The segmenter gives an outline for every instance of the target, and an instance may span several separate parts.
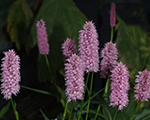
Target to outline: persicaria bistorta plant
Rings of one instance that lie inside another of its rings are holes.
[[[36,24],[37,30],[37,38],[39,51],[41,55],[48,55],[49,53],[49,47],[47,34],[45,21],[42,20],[42,18],[39,22],[38,20]]]
[[[148,100],[150,97],[150,72],[146,70],[138,72],[140,74],[136,75],[136,81],[135,82],[137,83],[135,87],[135,99],[139,101],[148,101]]]
[[[107,42],[109,43],[106,43],[104,48],[102,49],[101,53],[101,57],[102,59],[100,65],[101,63],[101,69],[100,73],[102,78],[109,78],[111,73],[111,72],[117,64],[118,52],[116,46],[116,44],[111,42]]]
[[[1,68],[2,72],[2,76],[1,83],[2,81],[1,88],[1,93],[5,96],[3,97],[7,100],[11,98],[12,94],[17,95],[18,91],[19,93],[20,87],[19,83],[20,81],[20,59],[18,55],[17,56],[14,50],[9,50],[8,52],[4,52],[4,56],[5,55],[2,59],[2,66],[1,64],[2,70]]]
[[[66,40],[62,45],[62,52],[65,58],[66,59],[67,59],[73,54],[75,54],[77,49],[75,44],[73,40],[68,38]]]
[[[81,100],[83,99],[84,87],[84,78],[83,63],[79,56],[75,54],[71,54],[73,55],[68,59],[67,58],[67,62],[65,64],[65,78],[66,84],[65,82],[66,88],[66,93],[68,100],[68,102],[72,101]]]
[[[127,68],[121,61],[112,71],[111,77],[112,83],[111,81],[111,86],[110,90],[111,88],[110,99],[110,106],[118,106],[118,110],[122,110],[123,108],[123,107],[127,106],[129,100],[128,99],[129,82],[129,73]]]
[[[111,3],[110,17],[110,26],[112,27],[116,26],[116,18],[115,11],[116,7],[115,3]]]
[[[79,33],[80,33],[79,36],[79,55],[81,58],[84,64],[85,70],[87,73],[90,72],[97,72],[99,69],[99,52],[98,54],[99,46],[98,35],[95,27],[93,23],[92,22],[91,20],[90,22],[86,22],[83,27],[83,30],[80,30]]]

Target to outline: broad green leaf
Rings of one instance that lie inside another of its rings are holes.
[[[150,118],[150,109],[144,109],[143,112],[140,113],[136,115],[135,116],[134,120],[149,120]]]
[[[38,13],[35,19],[34,23],[32,27],[32,34],[34,46],[37,42],[36,25],[37,20],[43,19],[46,23],[47,32],[49,41],[50,49],[49,56],[48,56],[50,64],[51,69],[55,79],[57,75],[57,72],[63,70],[63,58],[61,50],[61,44],[68,38],[75,40],[76,45],[78,42],[79,30],[80,30],[87,19],[80,11],[72,0],[44,0]],[[51,77],[49,73],[45,61],[44,56],[39,55],[38,64],[39,81],[43,82],[47,80],[52,79],[52,75]]]
[[[29,36],[28,32],[30,23],[33,16],[31,11],[29,7],[26,2],[26,0],[17,0],[11,5],[7,19],[8,24],[7,27],[7,32],[9,33],[11,40],[11,41],[15,43],[18,50],[20,50],[23,45],[25,47],[28,52],[30,48],[34,46],[31,45],[33,44]]]
[[[150,59],[149,60],[150,52],[150,38],[149,38],[147,33],[142,30],[140,26],[134,25],[127,25],[121,18],[117,17],[118,22],[117,29],[118,34],[117,37],[116,44],[117,42],[117,47],[119,52],[119,56],[124,63],[126,64],[129,69],[130,73],[130,78],[133,79],[134,79],[136,74],[137,74],[137,71],[141,71],[147,68],[149,71],[150,69],[150,63],[149,65]]]
[[[0,118],[2,118],[6,113],[9,109],[10,105],[10,101],[9,101],[6,106],[3,107],[0,111]]]

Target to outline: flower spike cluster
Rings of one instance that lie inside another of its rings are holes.
[[[49,47],[47,34],[45,25],[45,21],[42,20],[42,18],[39,22],[38,20],[36,24],[37,30],[37,35],[38,45],[39,51],[41,55],[48,55],[49,53]]]
[[[115,10],[116,8],[115,3],[112,3],[111,5],[110,18],[110,26],[112,27],[116,26],[116,21]]]
[[[126,66],[121,62],[112,70],[111,78],[112,82],[111,83],[111,87],[110,102],[110,106],[118,106],[118,110],[122,110],[123,108],[123,107],[127,106],[129,100],[128,99],[128,95],[127,91],[129,90],[129,80],[128,82],[129,77],[129,73]]]
[[[66,87],[66,93],[68,100],[68,102],[72,101],[81,100],[83,99],[84,87],[84,79],[83,75],[84,77],[83,65],[81,60],[79,56],[75,54],[71,54],[73,55],[68,59],[67,58],[67,62],[65,64],[65,77],[66,85],[65,83]]]
[[[80,33],[79,38],[79,54],[81,58],[84,63],[85,70],[87,73],[90,72],[95,72],[99,71],[99,59],[98,48],[99,50],[98,45],[99,47],[98,35],[95,27],[93,23],[90,21],[91,22],[86,22],[83,27],[83,30],[80,30],[79,33]]]
[[[150,72],[146,70],[142,71],[141,73],[141,71],[137,73],[139,73],[139,75],[136,75],[136,83],[137,83],[135,87],[135,99],[139,101],[148,101],[148,100],[150,97]]]
[[[75,53],[77,49],[76,50],[76,46],[74,42],[74,41],[68,38],[66,40],[62,45],[62,50],[63,54],[65,57],[65,59],[68,59],[72,54],[76,54]]]
[[[1,68],[2,72],[2,76],[1,83],[2,81],[1,88],[1,93],[5,96],[3,97],[7,100],[11,98],[12,94],[17,95],[18,91],[19,93],[20,87],[19,83],[20,81],[20,59],[18,55],[15,55],[17,54],[13,51],[15,50],[9,50],[8,52],[4,52],[5,56],[2,59],[2,66],[1,64],[2,70]]]
[[[107,44],[106,42],[104,49],[102,49],[101,53],[101,57],[102,59],[100,65],[101,63],[101,73],[100,73],[102,78],[105,78],[110,77],[111,70],[113,70],[117,63],[118,52],[117,51],[116,44],[111,43],[113,42],[108,42]]]

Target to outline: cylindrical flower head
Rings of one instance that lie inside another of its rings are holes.
[[[111,77],[112,83],[111,81],[111,86],[110,101],[110,106],[118,106],[118,110],[122,110],[123,108],[123,107],[127,106],[129,100],[128,99],[128,93],[127,93],[129,89],[129,83],[128,78],[129,80],[129,73],[127,68],[121,61],[112,71]]]
[[[107,44],[106,42],[104,49],[102,49],[101,53],[101,57],[102,59],[100,65],[101,63],[101,73],[100,74],[102,78],[105,78],[110,77],[111,71],[112,70],[113,70],[117,63],[118,52],[117,51],[116,44],[111,43],[113,42],[108,42]]]
[[[135,89],[135,99],[139,101],[148,101],[148,100],[150,97],[150,72],[146,70],[142,71],[143,72],[140,71],[139,73],[138,71],[139,75],[136,75],[136,83],[137,83],[134,89]]]
[[[2,59],[2,66],[1,64],[2,70],[1,68],[2,72],[2,76],[1,83],[2,81],[1,88],[1,92],[4,96],[4,97],[6,100],[11,98],[12,94],[17,95],[18,91],[19,93],[20,85],[19,86],[20,78],[20,59],[18,55],[15,55],[17,54],[13,51],[15,50],[9,50],[8,52],[4,52],[5,56]]]
[[[81,60],[80,57],[75,54],[71,54],[73,55],[68,59],[67,58],[67,62],[65,64],[65,77],[66,85],[65,83],[66,87],[66,93],[68,100],[68,102],[72,101],[81,100],[83,99],[84,87],[84,76],[83,65]]]
[[[72,54],[76,53],[76,49],[77,51],[76,46],[74,42],[74,41],[68,38],[66,40],[62,45],[62,50],[63,54],[65,57],[65,59],[71,58],[70,57]]]
[[[116,26],[116,21],[115,10],[116,8],[115,3],[112,3],[111,5],[110,18],[110,26],[112,27]]]
[[[39,51],[41,55],[48,55],[49,53],[49,47],[47,34],[45,25],[45,21],[43,21],[42,18],[39,22],[38,20],[36,24],[37,30],[37,38]]]
[[[90,21],[91,22],[86,22],[83,27],[83,30],[80,30],[79,33],[80,33],[79,38],[79,54],[84,64],[85,71],[88,73],[89,72],[97,72],[99,69],[99,56],[98,51],[99,47],[97,46],[99,46],[98,35],[95,27],[93,23]]]

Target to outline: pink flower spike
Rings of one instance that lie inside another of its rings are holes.
[[[63,54],[65,57],[65,59],[71,58],[70,57],[72,54],[76,53],[76,49],[77,51],[76,46],[74,42],[74,41],[68,38],[66,40],[62,45],[62,50]]]
[[[129,77],[129,73],[126,66],[122,64],[124,63],[120,62],[112,71],[111,77],[112,83],[111,81],[111,86],[110,101],[110,106],[118,106],[118,110],[122,110],[123,108],[123,107],[127,106],[129,100],[128,99],[128,93],[127,93],[129,89],[129,80],[128,82]]]
[[[20,85],[19,86],[20,78],[20,59],[18,55],[15,55],[17,54],[13,51],[15,50],[9,50],[8,52],[4,52],[5,56],[2,59],[2,66],[1,64],[2,70],[1,68],[2,72],[2,76],[1,83],[2,81],[1,88],[1,93],[5,96],[3,97],[7,100],[11,98],[12,94],[17,95],[18,91],[19,93]]]
[[[65,64],[65,77],[66,85],[65,83],[66,87],[66,93],[68,100],[68,102],[72,101],[81,100],[83,99],[84,87],[84,76],[83,65],[81,60],[80,57],[75,54],[71,54],[73,55],[68,59],[67,58],[67,62]]]
[[[111,5],[110,18],[110,26],[112,27],[116,26],[116,20],[115,11],[116,7],[115,3],[112,3]]]
[[[39,51],[41,55],[48,55],[49,53],[49,47],[47,34],[45,25],[45,21],[43,21],[42,18],[39,22],[38,20],[36,24],[37,30],[37,38]]]
[[[112,71],[117,64],[117,60],[118,54],[116,46],[116,44],[111,43],[113,42],[108,42],[107,44],[106,42],[104,49],[102,49],[101,53],[101,57],[102,59],[100,64],[101,66],[101,73],[100,71],[101,78],[109,78],[111,73],[111,69]]]
[[[79,54],[84,64],[84,68],[87,73],[90,72],[98,72],[99,70],[99,55],[98,51],[99,47],[97,46],[99,46],[98,35],[95,27],[93,23],[90,21],[91,22],[86,22],[83,27],[83,30],[80,30],[79,33],[80,33],[79,36]]]
[[[148,101],[148,100],[150,97],[150,72],[146,70],[143,71],[141,72],[142,71],[138,72],[140,74],[136,75],[136,83],[137,83],[135,87],[134,86],[135,92],[135,99],[139,101]]]

